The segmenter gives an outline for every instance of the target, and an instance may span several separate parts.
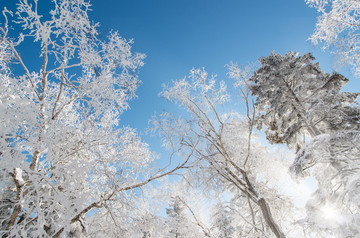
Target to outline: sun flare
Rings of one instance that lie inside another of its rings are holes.
[[[337,213],[336,209],[330,205],[328,204],[324,205],[321,209],[322,215],[325,219],[331,220],[336,218],[338,214]]]

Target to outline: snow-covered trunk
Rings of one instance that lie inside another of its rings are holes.
[[[16,187],[16,201],[19,202],[22,190],[22,189],[24,182],[22,178],[22,174],[20,169],[14,169],[14,171],[11,175],[15,183]],[[18,219],[19,215],[21,211],[21,206],[18,202],[14,207],[14,208],[10,217],[10,219],[6,227],[6,230],[9,230],[15,223]],[[5,236],[4,234],[3,238]]]
[[[16,204],[10,217],[10,219],[6,227],[9,231],[18,219],[19,221],[22,208],[21,204],[19,203],[24,184],[21,171],[22,172],[20,168],[16,168],[11,175],[16,186]],[[43,69],[42,86],[42,92],[39,98],[40,105],[39,110],[40,125],[39,127],[38,144],[41,144],[42,137],[45,132],[46,124],[45,126],[44,103],[45,92],[47,80],[46,66],[47,64],[47,52],[45,49],[44,54],[44,63],[42,69]],[[34,150],[29,167],[31,171],[35,171],[39,160],[40,152],[38,148],[34,148]]]
[[[253,183],[252,185],[247,176],[245,173],[245,178],[247,187],[242,191],[256,204],[260,207],[262,214],[263,217],[266,223],[277,238],[284,238],[286,237],[272,215],[270,207],[268,203],[254,188]],[[238,178],[235,180],[239,180]]]
[[[270,207],[268,203],[255,188],[254,184],[249,180],[247,173],[243,170],[238,170],[242,174],[242,178],[238,177],[232,172],[226,168],[227,174],[221,173],[224,178],[231,182],[245,194],[249,198],[256,204],[260,207],[261,211],[266,223],[277,238],[284,238],[286,237],[272,215]]]
[[[258,201],[258,204],[261,209],[262,213],[267,225],[268,225],[277,238],[284,238],[286,237],[284,233],[282,231],[280,227],[276,222],[274,219],[270,210],[270,208],[267,202],[264,198],[260,198]]]
[[[285,236],[280,227],[275,220],[271,212],[270,206],[269,205],[267,201],[255,190],[254,186],[250,181],[246,173],[243,174],[247,187],[249,188],[245,190],[249,193],[249,197],[255,198],[256,199],[251,199],[260,207],[261,211],[266,223],[270,228],[274,234],[277,238],[285,238]]]

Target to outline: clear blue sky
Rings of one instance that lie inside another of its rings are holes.
[[[90,16],[101,24],[100,31],[105,33],[111,29],[118,30],[123,37],[135,39],[134,50],[146,54],[145,66],[140,72],[140,79],[144,82],[138,91],[138,98],[131,102],[131,110],[123,114],[123,123],[127,123],[141,131],[147,124],[148,119],[152,116],[155,111],[160,112],[164,109],[171,110],[171,106],[158,96],[162,84],[167,84],[176,79],[182,78],[188,74],[190,69],[194,67],[204,67],[209,72],[218,74],[219,79],[226,79],[226,70],[225,65],[232,61],[242,65],[256,62],[259,57],[268,55],[273,51],[283,54],[291,50],[303,53],[312,52],[325,71],[331,73],[333,69],[332,57],[327,53],[322,53],[320,49],[314,46],[307,40],[313,31],[317,14],[316,10],[308,7],[303,0],[259,0],[251,1],[229,0],[121,0],[92,0],[93,10]]]
[[[122,115],[122,122],[142,132],[147,125],[149,119],[156,112],[173,109],[173,105],[168,104],[165,100],[158,97],[162,84],[169,84],[173,80],[185,77],[193,67],[204,67],[208,72],[218,74],[219,79],[226,79],[226,70],[225,65],[232,61],[244,66],[250,63],[254,63],[259,57],[268,55],[273,51],[283,54],[291,50],[303,53],[311,52],[325,71],[330,73],[334,70],[332,59],[329,53],[323,53],[319,48],[315,47],[307,40],[313,31],[317,14],[316,10],[308,7],[303,0],[257,0],[251,1],[231,0],[91,0],[93,10],[90,14],[90,19],[100,23],[99,32],[104,36],[112,29],[116,30],[125,38],[134,38],[134,51],[146,53],[145,65],[140,72],[140,78],[143,83],[138,92],[138,98],[130,103],[131,109]],[[0,7],[7,6],[11,8],[17,1],[13,0],[0,0]],[[39,0],[40,10],[45,10],[51,0]],[[359,91],[359,85],[354,78],[348,87]]]

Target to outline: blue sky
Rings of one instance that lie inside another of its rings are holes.
[[[268,55],[273,51],[284,54],[291,50],[303,53],[311,52],[325,71],[330,73],[334,71],[333,58],[328,52],[322,52],[319,48],[314,46],[307,40],[313,31],[316,21],[317,14],[316,10],[308,7],[303,0],[258,0],[252,1],[230,0],[107,0],[92,0],[93,9],[89,14],[91,19],[100,23],[99,33],[104,36],[112,29],[117,31],[125,38],[134,38],[134,43],[133,47],[134,51],[146,54],[145,65],[140,72],[140,78],[143,83],[137,92],[138,98],[130,103],[132,109],[122,114],[122,123],[138,129],[141,134],[148,125],[148,121],[155,112],[161,112],[165,110],[174,110],[174,106],[158,97],[163,84],[170,84],[172,80],[179,79],[187,75],[192,68],[204,67],[208,72],[217,74],[219,79],[227,80],[225,65],[232,61],[244,66],[256,62],[259,57]],[[6,6],[10,8],[18,1],[10,0],[0,0],[0,7]],[[359,91],[358,79],[352,79],[347,88]],[[50,0],[39,0],[40,10],[44,11],[49,4]],[[339,71],[351,79],[352,77],[343,70]],[[28,53],[25,48],[23,54]]]
[[[317,14],[316,10],[308,7],[303,0],[276,0],[272,1],[262,0],[252,1],[230,0],[183,0],[179,1],[171,0],[92,0],[93,10],[89,15],[96,21],[101,23],[100,32],[105,33],[112,29],[118,30],[123,37],[135,39],[134,50],[146,54],[145,65],[140,72],[140,79],[144,82],[138,91],[138,98],[131,102],[131,110],[124,113],[122,119],[124,124],[129,124],[140,131],[147,126],[147,122],[154,112],[160,112],[164,109],[171,110],[172,106],[158,96],[162,84],[169,84],[173,80],[185,77],[191,68],[204,67],[208,72],[217,74],[219,79],[227,80],[225,65],[232,61],[236,62],[240,65],[245,65],[256,62],[259,57],[268,55],[273,51],[283,54],[291,50],[303,53],[312,52],[325,71],[330,73],[334,70],[332,59],[329,53],[322,52],[319,48],[314,46],[307,40],[313,31],[316,21]]]

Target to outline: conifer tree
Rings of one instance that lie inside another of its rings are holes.
[[[261,115],[255,119],[259,128],[265,126],[265,132],[270,143],[285,143],[291,148],[296,148],[297,153],[294,162],[290,169],[296,176],[303,176],[311,172],[317,181],[318,187],[307,204],[307,217],[303,222],[304,227],[309,226],[318,235],[323,234],[327,235],[334,234],[340,237],[354,237],[359,231],[359,197],[354,194],[359,194],[360,174],[360,161],[358,145],[360,141],[360,110],[356,100],[360,93],[341,92],[342,87],[348,80],[340,74],[335,73],[331,75],[323,72],[320,68],[318,63],[312,63],[313,57],[309,54],[300,56],[292,51],[283,56],[272,52],[271,56],[259,58],[261,66],[250,79],[250,88],[256,99],[256,106]]]

